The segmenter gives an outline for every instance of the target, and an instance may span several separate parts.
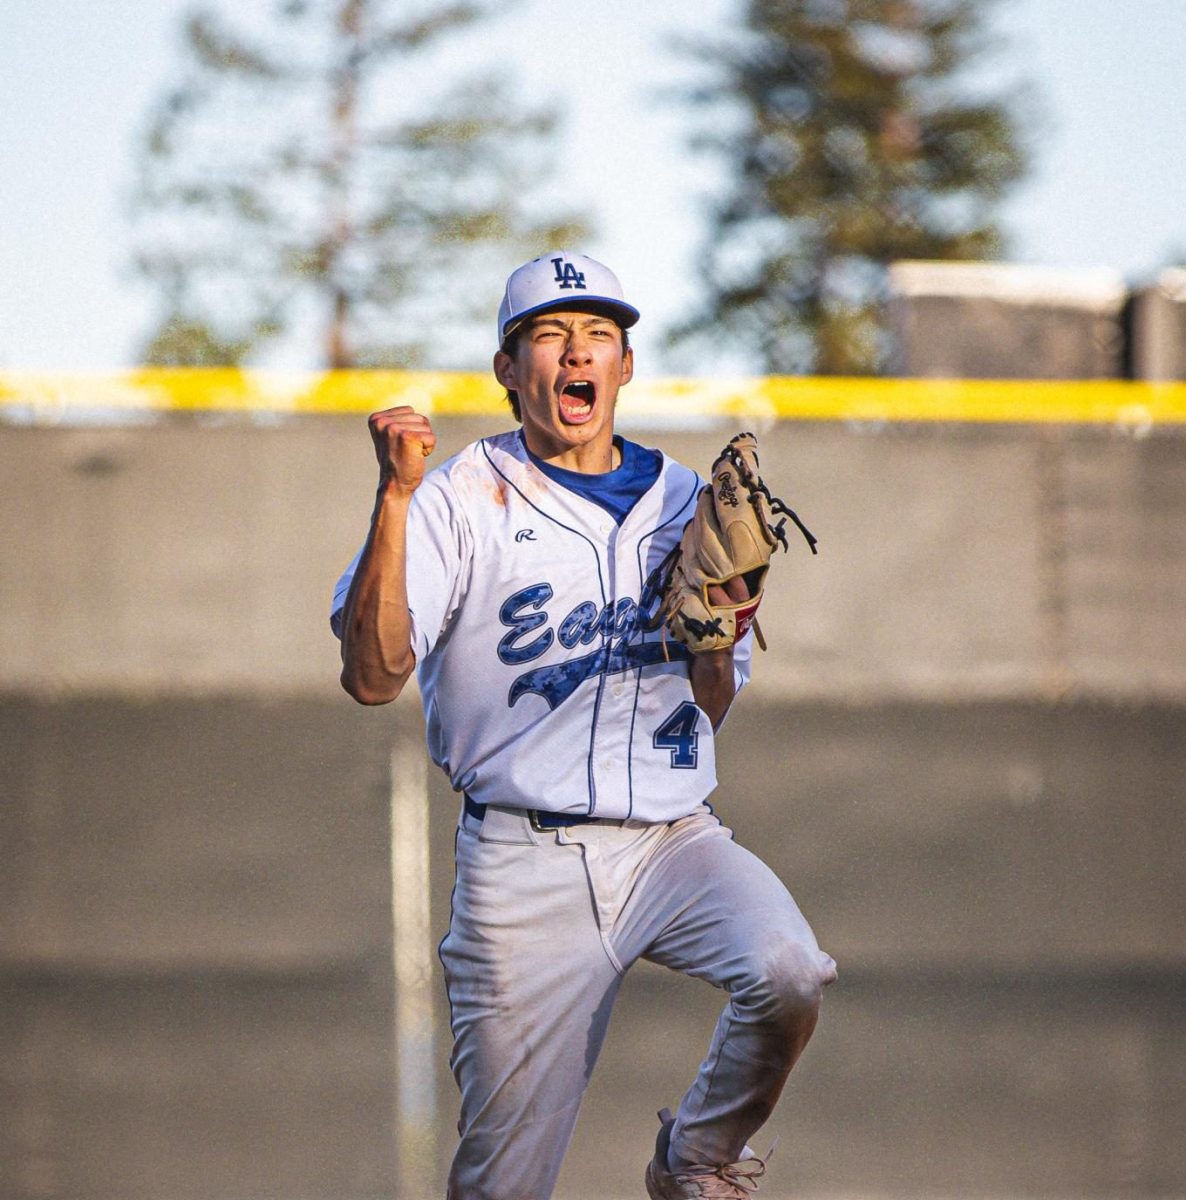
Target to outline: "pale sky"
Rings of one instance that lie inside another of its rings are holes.
[[[127,271],[130,240],[124,210],[137,134],[149,106],[180,63],[178,25],[188,5],[181,0],[0,0],[0,369],[103,369],[131,365],[150,312],[148,297]],[[1015,260],[1064,267],[1111,267],[1135,283],[1148,280],[1174,247],[1186,248],[1186,0],[1001,0],[996,20],[1009,45],[1001,60],[1002,76],[1030,79],[1045,117],[1032,174],[1003,210]],[[613,266],[644,316],[636,335],[640,373],[697,373],[695,362],[660,359],[659,333],[679,316],[697,288],[694,265],[714,173],[686,150],[684,114],[658,100],[657,91],[689,71],[671,52],[672,40],[685,34],[710,36],[742,11],[742,0],[601,0],[594,6],[563,0],[521,0],[483,38],[529,98],[559,97],[565,114],[566,148],[548,186],[589,210],[601,232],[583,249]]]

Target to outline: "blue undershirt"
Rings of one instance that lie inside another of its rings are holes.
[[[643,447],[616,435],[613,440],[621,455],[621,463],[617,468],[606,473],[592,474],[568,470],[543,461],[527,449],[531,462],[553,481],[603,508],[620,524],[641,496],[646,493],[659,477],[663,458],[659,451]]]

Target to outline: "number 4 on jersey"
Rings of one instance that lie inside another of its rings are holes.
[[[671,751],[671,768],[696,768],[698,756],[698,737],[697,727],[701,712],[693,702],[683,701],[654,732],[653,744],[656,749]]]

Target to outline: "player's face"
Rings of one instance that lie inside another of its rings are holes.
[[[499,351],[493,365],[500,384],[517,393],[527,446],[539,457],[576,471],[609,471],[617,391],[632,377],[633,351],[622,349],[622,332],[613,319],[585,312],[548,312],[533,319],[522,329],[514,357]]]

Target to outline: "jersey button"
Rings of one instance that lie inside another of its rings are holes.
[[[621,698],[625,693],[625,687],[620,684],[613,686],[612,694],[614,698]]]

